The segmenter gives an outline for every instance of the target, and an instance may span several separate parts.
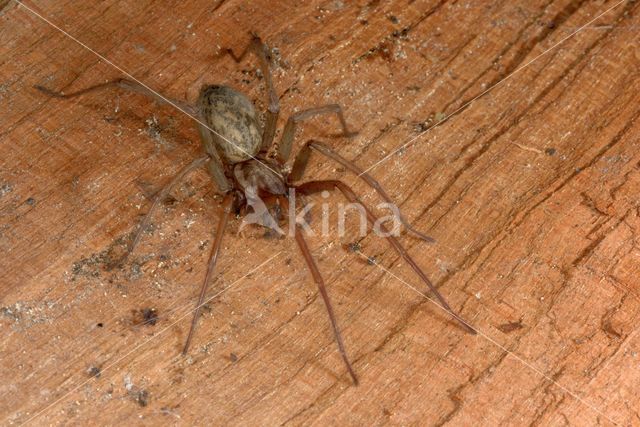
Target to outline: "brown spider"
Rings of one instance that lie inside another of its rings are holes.
[[[340,105],[333,104],[307,109],[294,114],[286,122],[275,160],[268,159],[267,153],[274,139],[279,111],[278,97],[273,85],[270,69],[271,56],[269,48],[254,34],[251,42],[240,56],[236,56],[229,48],[226,52],[238,63],[251,51],[256,55],[266,84],[268,107],[263,129],[254,106],[246,96],[231,87],[216,85],[206,85],[201,89],[196,106],[165,98],[152,91],[140,83],[125,79],[119,79],[100,84],[67,95],[39,86],[34,87],[53,98],[71,98],[99,89],[115,87],[137,92],[161,102],[176,106],[197,120],[205,154],[185,167],[159,192],[130,242],[121,262],[133,251],[149,223],[152,213],[185,176],[196,169],[205,165],[219,192],[224,195],[221,212],[207,270],[183,353],[187,354],[207,289],[211,281],[220,250],[223,235],[232,210],[246,207],[255,198],[275,199],[288,209],[288,201],[285,196],[290,188],[303,195],[338,189],[346,199],[363,207],[370,223],[375,223],[378,219],[367,206],[363,204],[349,186],[338,180],[311,181],[298,185],[292,184],[302,178],[312,149],[340,164],[350,171],[358,175],[386,201],[391,204],[390,198],[375,179],[328,147],[314,140],[308,141],[296,156],[290,173],[285,173],[285,162],[289,159],[297,123],[322,114],[337,114],[344,136],[354,136],[349,130]],[[300,227],[295,225],[295,238],[325,304],[338,348],[353,382],[357,385],[358,381],[347,355],[323,278],[311,254]],[[469,332],[475,334],[475,330],[456,314],[395,237],[386,232],[387,239],[400,256],[407,262],[450,314]],[[413,229],[399,213],[398,220],[413,234],[426,241],[434,241],[429,237]]]

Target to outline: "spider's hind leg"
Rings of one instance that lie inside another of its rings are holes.
[[[51,97],[62,99],[69,99],[102,89],[118,88],[141,94],[162,104],[168,104],[177,107],[191,116],[197,116],[198,113],[196,108],[184,102],[167,98],[156,92],[139,82],[123,78],[113,80],[92,86],[72,93],[66,94],[49,89],[40,85],[35,85],[34,88]]]
[[[138,226],[132,239],[130,239],[125,251],[123,255],[113,262],[110,266],[112,268],[122,265],[133,251],[140,241],[143,234],[149,225],[153,214],[177,184],[178,184],[189,174],[209,161],[209,157],[200,157],[181,169],[175,177],[160,190],[154,198],[151,206]]]
[[[232,50],[228,48],[224,51],[237,63],[241,62],[248,53],[254,53],[258,59],[260,69],[264,78],[267,92],[267,99],[268,105],[266,117],[265,126],[263,133],[260,151],[264,153],[268,151],[274,139],[279,111],[279,103],[278,96],[273,83],[271,68],[271,52],[269,48],[256,34],[252,34],[252,39],[242,53],[237,57]]]
[[[300,111],[290,116],[286,123],[278,148],[278,157],[281,162],[286,162],[290,155],[297,125],[301,122],[320,115],[331,114],[336,114],[342,129],[342,136],[352,137],[358,134],[354,131],[350,131],[346,122],[343,111],[341,106],[337,104],[329,104],[324,106],[314,107]]]

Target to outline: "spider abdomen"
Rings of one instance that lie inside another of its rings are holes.
[[[246,96],[232,88],[226,86],[210,85],[202,88],[198,101],[202,117],[209,128],[216,132],[211,132],[215,147],[204,147],[209,154],[213,154],[210,150],[216,150],[217,154],[225,158],[230,165],[248,160],[258,154],[261,145],[262,131],[254,105]]]

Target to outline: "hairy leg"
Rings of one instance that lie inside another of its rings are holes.
[[[63,99],[67,99],[83,95],[97,90],[113,88],[118,88],[141,94],[158,102],[171,105],[178,108],[192,116],[197,116],[198,113],[196,108],[184,102],[167,98],[152,90],[140,83],[123,78],[118,79],[99,84],[68,94],[57,92],[39,85],[33,87],[37,89],[48,96]]]
[[[354,384],[358,386],[358,380],[347,355],[343,340],[337,324],[337,320],[327,291],[325,283],[305,240],[300,227],[296,223],[295,230],[295,238],[307,265],[319,290],[327,310],[334,335],[339,351]],[[288,211],[289,207],[288,200],[283,197],[278,198]]]
[[[273,142],[279,111],[279,100],[274,86],[270,68],[271,62],[271,55],[270,50],[266,44],[256,35],[252,33],[252,40],[242,53],[237,57],[231,49],[226,49],[226,53],[230,55],[236,63],[241,62],[248,53],[252,52],[257,56],[260,68],[264,77],[266,86],[268,106],[267,110],[265,128],[263,132],[261,147],[261,152],[267,152]]]
[[[232,188],[232,186],[225,174],[225,170],[223,162],[215,147],[213,137],[211,131],[200,123],[198,127],[203,148],[206,153],[210,153],[210,161],[208,164],[208,170],[209,174],[215,183],[219,192],[223,194],[229,192]]]
[[[439,301],[442,307],[452,315],[464,329],[473,334],[477,332],[452,309],[444,298],[437,289],[396,238],[389,234],[388,230],[381,224],[382,231],[385,232],[386,238],[397,252],[409,265],[427,286]],[[338,180],[327,180],[323,181],[313,181],[305,183],[295,187],[296,191],[303,194],[310,194],[337,189],[351,202],[361,205],[365,210],[369,222],[373,225],[378,219],[366,205],[362,203],[350,187]]]
[[[295,113],[287,120],[278,149],[278,158],[283,163],[287,161],[291,153],[296,128],[299,122],[312,118],[319,115],[330,114],[335,114],[339,120],[342,128],[343,136],[351,137],[356,135],[357,133],[349,130],[341,107],[336,104],[330,104],[328,105],[311,108]]]
[[[357,175],[361,178],[380,195],[385,202],[395,205],[378,181],[354,163],[346,159],[330,148],[323,144],[317,141],[311,140],[304,145],[296,157],[290,176],[291,183],[301,179],[307,166],[312,149],[333,160],[340,164],[353,173]],[[433,238],[417,230],[404,218],[402,214],[398,211],[398,218],[408,231],[418,237],[430,243],[436,242]]]
[[[140,241],[142,236],[142,235],[148,226],[154,212],[166,198],[175,186],[179,183],[190,173],[194,171],[208,162],[209,157],[202,157],[195,160],[180,170],[172,179],[172,180],[161,189],[154,198],[151,206],[140,223],[133,238],[127,246],[126,251],[121,258],[112,264],[114,267],[122,264],[134,250]]]
[[[212,247],[205,278],[201,290],[197,304],[195,308],[191,325],[185,345],[183,349],[183,355],[187,354],[198,321],[199,313],[204,301],[207,290],[212,279],[220,250],[223,235],[232,209],[233,201],[233,194],[227,194],[224,199],[222,205],[222,211],[219,216],[219,219],[214,242]]]

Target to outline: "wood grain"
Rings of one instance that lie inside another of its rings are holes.
[[[477,337],[465,333],[443,312],[408,287],[422,285],[383,240],[371,235],[359,241],[364,255],[377,257],[377,267],[344,248],[357,237],[357,223],[350,223],[346,235],[309,238],[325,278],[361,385],[352,387],[337,352],[323,305],[292,239],[266,238],[259,229],[237,236],[240,219],[232,220],[210,296],[220,293],[205,309],[189,357],[179,355],[213,239],[220,199],[203,171],[187,180],[154,218],[154,228],[124,268],[107,270],[108,262],[149,205],[149,198],[200,151],[194,124],[180,112],[116,90],[65,101],[43,97],[34,84],[70,92],[123,74],[15,1],[0,2],[0,302],[0,414],[1,424],[277,425],[640,425],[639,256],[640,118],[640,2],[626,1],[558,46],[553,46],[617,2],[613,1],[434,1],[250,1],[58,1],[24,2],[30,8],[136,78],[165,95],[192,101],[203,83],[225,83],[245,91],[263,109],[262,85],[252,60],[238,65],[217,55],[222,47],[241,51],[253,30],[277,50],[274,81],[281,96],[281,128],[288,115],[306,107],[338,101],[358,136],[352,140],[335,137],[339,126],[331,116],[305,124],[296,141],[317,138],[367,168],[413,139],[412,143],[371,170],[415,226],[437,238],[433,246],[404,235],[402,241],[456,309],[482,332]],[[380,203],[374,192],[334,164],[314,155],[308,178],[343,178],[370,203]],[[451,115],[445,122],[420,135],[436,121]]]

